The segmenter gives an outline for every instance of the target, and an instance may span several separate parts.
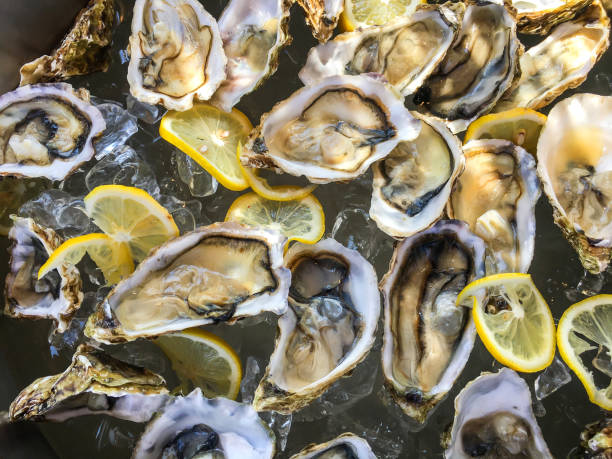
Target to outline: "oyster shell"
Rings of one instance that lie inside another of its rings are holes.
[[[224,46],[224,51],[228,60],[226,69],[227,75],[225,80],[217,90],[211,102],[226,111],[230,111],[232,107],[238,103],[241,97],[253,91],[268,77],[275,72],[278,65],[278,55],[281,49],[292,41],[289,32],[289,11],[294,0],[262,0],[246,2],[242,0],[231,0],[219,20],[219,27]]]
[[[132,33],[129,40],[129,50],[131,55],[127,76],[131,94],[140,101],[151,104],[162,103],[167,109],[184,111],[192,107],[194,97],[200,100],[208,100],[213,94],[225,78],[225,68],[227,60],[223,50],[223,45],[216,20],[207,12],[198,0],[136,0],[131,27]]]
[[[344,433],[334,439],[321,444],[313,444],[309,445],[298,453],[290,457],[290,459],[328,459],[377,459],[367,441],[362,438],[351,433]]]
[[[552,458],[532,410],[529,388],[522,378],[515,372],[507,368],[503,368],[497,373],[484,373],[479,377],[467,384],[455,399],[455,416],[451,432],[450,442],[445,452],[445,459],[458,459],[476,457],[515,457]]]
[[[61,240],[54,231],[36,224],[32,219],[12,216],[14,223],[9,233],[9,238],[12,242],[10,249],[9,272],[6,277],[5,290],[5,314],[12,317],[23,318],[46,318],[53,319],[57,332],[61,333],[66,330],[73,315],[80,306],[83,299],[81,279],[78,269],[74,266],[62,265],[38,280],[38,271],[55,249],[61,244]]]
[[[520,73],[518,62],[523,49],[516,35],[516,23],[513,17],[503,4],[495,1],[475,1],[468,1],[459,33],[446,55],[436,70],[421,87],[414,96],[414,101],[422,112],[436,116],[446,121],[451,131],[455,133],[465,130],[469,123],[491,109],[497,101],[511,86]]]
[[[302,88],[287,99],[275,105],[272,111],[262,116],[259,126],[253,130],[242,152],[241,162],[250,167],[276,167],[292,175],[303,175],[315,183],[350,180],[364,173],[371,163],[386,156],[401,140],[413,140],[418,135],[419,123],[404,106],[402,99],[381,82],[366,76],[353,76],[345,75],[325,78],[313,85]]]
[[[447,206],[447,212],[450,217],[465,221],[473,232],[487,243],[486,265],[488,274],[504,272],[528,272],[533,257],[536,221],[535,216],[535,206],[541,194],[540,186],[533,157],[523,149],[506,140],[473,140],[464,145],[465,169],[456,181]]]
[[[275,435],[262,420],[251,406],[223,398],[206,399],[202,394],[201,389],[197,388],[185,397],[174,397],[146,427],[133,452],[132,459],[187,458],[204,457],[214,459],[271,459],[275,451]]]
[[[265,373],[256,390],[253,405],[258,411],[271,410],[283,413],[290,413],[305,406],[328,389],[331,384],[346,374],[364,359],[372,346],[380,312],[379,294],[376,286],[377,280],[373,267],[357,251],[348,249],[332,239],[326,239],[314,245],[294,244],[285,255],[286,265],[292,270],[292,281],[289,296],[289,308],[279,319],[275,348]]]
[[[517,19],[519,32],[523,33],[544,35],[549,33],[551,28],[560,23],[570,20],[582,9],[590,4],[592,0],[532,0],[528,1],[520,0],[511,0],[512,5],[516,10]]]
[[[313,36],[320,42],[326,42],[331,36],[337,25],[340,16],[344,8],[344,0],[297,0],[299,4],[304,10],[306,17],[306,21],[312,29]]]
[[[378,26],[339,35],[331,41],[312,48],[309,53],[306,64],[299,72],[299,77],[305,85],[313,84],[322,78],[334,75],[351,74],[376,73],[383,75],[389,83],[404,95],[410,94],[417,90],[445,56],[459,29],[462,14],[465,8],[461,2],[452,7],[445,5],[419,5],[415,13],[409,17],[400,18],[384,26]]]
[[[609,415],[600,421],[588,424],[580,435],[581,441],[581,446],[580,457],[584,459],[609,459],[612,454],[612,419]]]
[[[139,422],[147,421],[157,410],[167,402],[169,395],[162,377],[145,369],[117,360],[90,346],[81,343],[73,356],[71,365],[62,373],[37,379],[20,393],[10,406],[9,417],[11,421],[21,421],[25,420],[61,422],[72,417],[94,414],[104,414],[123,419]]]
[[[71,85],[63,82],[23,86],[0,97],[0,175],[36,177],[46,177],[51,180],[62,180],[81,164],[91,159],[94,155],[93,138],[102,133],[106,126],[100,111],[89,103],[89,94],[85,91],[75,92]]]
[[[393,237],[405,237],[427,228],[442,216],[454,182],[463,169],[464,165],[463,153],[459,139],[449,131],[443,123],[423,115],[415,114],[422,122],[419,135],[413,142],[401,141],[386,158],[374,164],[373,169],[374,176],[372,198],[369,213],[380,229]]]
[[[540,135],[537,148],[538,172],[545,192],[553,208],[553,216],[556,223],[577,252],[584,267],[592,273],[599,273],[608,266],[612,252],[612,161],[612,137],[609,127],[612,120],[612,97],[589,94],[577,94],[561,101],[554,106]]]
[[[535,109],[546,106],[566,90],[578,86],[586,79],[589,72],[609,46],[610,21],[600,1],[593,0],[592,4],[573,20],[556,26],[546,39],[523,54],[520,59],[521,76],[516,87],[504,96],[495,107],[493,111],[502,111],[517,107],[523,107]]]
[[[85,330],[87,336],[104,343],[128,341],[143,337],[150,337],[190,327],[223,321],[233,323],[238,319],[264,312],[283,313],[287,306],[287,297],[290,280],[289,270],[283,266],[282,254],[285,238],[277,232],[244,226],[234,223],[218,223],[200,228],[167,242],[153,251],[139,265],[132,275],[118,283],[88,320]]]
[[[422,423],[426,420],[429,412],[448,392],[463,369],[473,348],[476,332],[469,310],[455,305],[456,296],[470,282],[485,274],[483,241],[471,233],[466,223],[455,220],[441,220],[430,228],[405,239],[396,246],[388,270],[379,285],[384,297],[384,326],[382,355],[382,366],[386,384],[393,398],[407,415]]]

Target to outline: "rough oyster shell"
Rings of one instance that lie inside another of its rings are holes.
[[[331,36],[337,25],[340,15],[344,8],[344,0],[297,0],[299,4],[303,9],[306,15],[306,21],[312,29],[313,36],[320,42],[326,42]]]
[[[612,418],[608,415],[604,418],[597,422],[591,423],[586,426],[584,431],[580,434],[581,444],[581,457],[588,459],[608,459],[612,454]]]
[[[290,459],[314,459],[319,457],[323,454],[328,455],[324,457],[343,458],[347,457],[353,459],[377,459],[367,441],[362,438],[351,433],[344,433],[339,436],[327,442],[320,444],[310,444],[298,453],[290,457]]]
[[[574,15],[582,9],[590,4],[592,0],[557,0],[553,1],[541,0],[533,0],[529,1],[517,0],[512,0],[511,2],[517,13],[518,30],[522,33],[544,35],[549,33],[551,28],[558,24],[572,19]]]

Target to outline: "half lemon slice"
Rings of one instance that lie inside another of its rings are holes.
[[[387,0],[383,1],[377,0],[344,0],[344,9],[340,18],[340,26],[343,31],[352,31],[358,28],[364,28],[375,25],[384,25],[393,19],[400,16],[408,16],[414,12],[418,4],[423,3],[421,0]]]

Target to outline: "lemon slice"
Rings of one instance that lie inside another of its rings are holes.
[[[235,109],[228,113],[208,104],[200,103],[194,105],[192,109],[181,112],[168,112],[162,119],[159,130],[161,137],[178,148],[189,156],[214,177],[225,187],[234,191],[240,191],[248,188],[248,183],[244,177],[236,160],[236,150],[239,142],[245,143],[252,126],[247,117],[241,112]]]
[[[84,199],[86,213],[102,231],[117,241],[127,243],[132,256],[137,262],[145,258],[151,249],[160,245],[169,239],[178,236],[179,231],[172,217],[165,208],[146,192],[137,188],[118,185],[105,185],[94,188]]]
[[[612,367],[610,363],[612,348],[612,295],[601,294],[584,300],[573,305],[566,310],[558,323],[557,340],[560,353],[563,359],[576,374],[584,386],[591,401],[605,410],[612,410]],[[587,367],[584,362],[586,358],[590,360],[599,374],[597,383],[595,380],[595,376]],[[607,382],[607,387],[598,379],[601,375]]]
[[[457,297],[457,304],[464,304],[471,296],[473,300],[473,316],[477,332],[488,350],[500,363],[517,371],[524,372],[535,372],[546,368],[553,361],[555,350],[555,328],[551,312],[545,300],[535,286],[530,275],[518,273],[504,273],[485,277],[468,284]],[[483,290],[486,290],[488,298],[483,301]]]
[[[423,3],[421,0],[387,0],[383,1],[377,0],[344,0],[344,9],[340,19],[340,26],[343,31],[352,31],[358,28],[363,28],[375,25],[383,25],[395,18],[399,16],[408,16],[414,12],[418,4]]]
[[[181,382],[181,389],[185,395],[190,392],[193,387],[200,387],[204,395],[209,398],[216,397],[224,397],[236,400],[239,391],[242,374],[242,370],[240,360],[229,344],[217,336],[197,328],[193,328],[180,332],[158,337],[155,341],[171,361],[174,370]]]
[[[52,252],[49,258],[41,267],[38,273],[39,279],[52,270],[63,264],[76,265],[83,257],[87,253],[102,272],[108,285],[115,284],[133,272],[134,264],[127,244],[117,242],[107,235],[99,233],[93,233],[69,239]]]
[[[321,204],[315,196],[309,195],[299,200],[287,201],[274,201],[266,199],[253,192],[238,197],[231,205],[224,221],[233,221],[248,225],[268,228],[276,230],[285,235],[288,239],[314,245],[322,236],[325,228],[325,216]]]
[[[546,122],[547,117],[543,114],[533,110],[525,108],[516,108],[510,110],[486,115],[479,118],[470,124],[468,128],[463,142],[466,143],[470,140],[481,139],[503,139],[511,141],[516,145],[520,146],[533,155],[536,155],[537,144],[541,130]]]

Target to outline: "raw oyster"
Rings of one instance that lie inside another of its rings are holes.
[[[552,458],[532,410],[530,393],[527,385],[517,373],[507,368],[503,368],[497,373],[485,373],[466,385],[455,400],[455,415],[449,443],[445,453],[446,459],[457,459],[477,457],[493,458],[512,457]]]
[[[553,216],[556,223],[577,252],[584,267],[592,273],[599,273],[608,266],[612,252],[612,153],[612,135],[609,128],[612,118],[612,97],[589,94],[577,94],[561,101],[554,106],[540,135],[537,148],[538,172],[545,192],[553,208]]]
[[[212,103],[229,112],[232,107],[238,103],[241,97],[253,91],[268,77],[275,72],[278,65],[278,55],[281,49],[291,41],[289,33],[289,10],[294,0],[262,0],[245,2],[244,0],[231,0],[219,20],[219,28],[227,59],[226,78],[214,95]]]
[[[582,9],[590,4],[592,0],[511,0],[512,5],[516,10],[518,29],[521,33],[539,34],[543,35],[548,34],[551,28],[560,23],[570,20]]]
[[[54,231],[36,224],[32,219],[12,216],[14,223],[9,233],[12,244],[9,250],[10,254],[9,271],[6,277],[5,292],[5,314],[12,317],[27,318],[48,318],[54,320],[56,331],[60,333],[64,332],[68,326],[72,316],[80,306],[83,299],[81,279],[78,269],[74,266],[62,265],[38,280],[38,271],[55,249],[61,244],[61,240]]]
[[[240,403],[224,398],[205,399],[200,389],[196,389],[185,397],[174,397],[146,427],[133,452],[132,459],[190,458],[233,459],[271,459],[275,451],[275,436],[250,405]]]
[[[79,12],[71,29],[63,39],[58,48],[54,50],[51,56],[45,55],[23,65],[20,70],[21,79],[20,86],[41,82],[48,82],[68,79],[73,76],[83,75],[99,71],[107,71],[110,61],[109,47],[111,43],[115,16],[115,0],[90,0],[86,7]]]
[[[303,8],[306,15],[306,21],[312,29],[313,36],[320,42],[326,42],[331,36],[337,25],[340,15],[344,8],[344,0],[297,0],[301,7]]]
[[[477,1],[468,1],[460,32],[437,69],[417,92],[414,97],[414,101],[423,112],[436,116],[446,121],[453,133],[464,131],[470,122],[491,109],[497,101],[511,86],[520,73],[518,62],[523,49],[516,35],[516,24],[513,17],[503,4],[488,0]]]
[[[162,406],[167,402],[169,395],[162,377],[143,368],[131,365],[108,356],[96,348],[83,344],[77,348],[70,365],[63,373],[37,379],[20,393],[10,406],[9,415],[11,421],[33,420],[38,421],[55,421],[60,422],[73,417],[94,414],[104,414],[136,422],[146,422]]]
[[[536,109],[547,105],[566,90],[578,86],[586,79],[589,72],[609,46],[610,21],[600,1],[593,0],[592,4],[574,20],[558,25],[546,39],[523,54],[520,59],[521,76],[517,86],[503,97],[495,107],[493,111],[502,111],[517,107],[524,107]]]
[[[94,154],[92,139],[103,132],[106,126],[100,111],[89,103],[89,94],[85,91],[75,92],[71,85],[63,82],[23,86],[13,91],[0,96],[0,175],[36,177],[46,177],[52,180],[62,180],[82,163],[91,159]]]
[[[160,103],[170,110],[186,110],[192,107],[194,97],[200,100],[208,100],[213,94],[225,78],[226,59],[217,23],[198,0],[135,0],[131,35],[129,41],[130,60],[127,77],[132,95],[140,101],[151,104]]]
[[[470,232],[466,223],[455,220],[441,220],[429,229],[405,239],[395,247],[387,274],[383,277],[380,286],[384,299],[384,324],[382,356],[382,366],[387,386],[392,396],[406,414],[421,423],[425,421],[431,409],[445,396],[465,366],[474,344],[475,329],[469,310],[455,305],[457,294],[470,282],[484,275],[484,242]]]
[[[587,425],[585,429],[580,435],[581,441],[581,453],[580,457],[583,459],[609,459],[612,455],[612,417],[609,416],[599,421]]]
[[[473,140],[463,146],[465,158],[465,169],[456,181],[447,206],[447,212],[450,217],[467,222],[471,230],[485,241],[487,245],[486,265],[488,274],[504,272],[528,272],[533,257],[536,221],[535,216],[535,206],[541,193],[534,160],[528,152],[508,141],[502,140]]]
[[[190,327],[223,321],[233,323],[240,318],[256,315],[266,311],[280,314],[285,312],[291,272],[283,266],[283,250],[285,238],[277,232],[244,226],[234,223],[217,223],[200,228],[169,241],[153,251],[139,265],[132,275],[118,283],[88,320],[85,330],[87,336],[104,343],[129,341],[142,337],[150,337]]]
[[[404,106],[402,99],[381,82],[369,77],[344,75],[325,78],[313,85],[302,88],[287,99],[279,103],[268,113],[262,116],[259,126],[250,135],[241,157],[243,164],[252,167],[277,167],[291,175],[303,175],[315,183],[350,180],[364,173],[371,163],[386,156],[401,140],[415,140],[419,130],[419,123]]]
[[[376,274],[372,266],[357,251],[348,249],[332,239],[326,239],[314,245],[294,244],[285,255],[286,265],[292,270],[292,281],[289,293],[289,307],[279,320],[275,349],[265,373],[255,393],[253,405],[258,411],[269,410],[287,413],[300,409],[322,394],[334,382],[345,375],[364,359],[372,346],[380,312],[380,305]]]
[[[367,441],[351,433],[344,433],[336,438],[327,442],[320,444],[313,444],[309,445],[298,453],[290,457],[290,459],[377,459]]]
[[[374,164],[373,169],[374,176],[370,215],[381,230],[394,237],[405,237],[427,228],[442,216],[454,182],[465,166],[460,140],[451,133],[444,124],[434,119],[421,115],[415,114],[422,122],[419,136],[413,141],[400,142],[386,158]]]
[[[345,33],[337,36],[330,42],[316,46],[310,50],[306,64],[298,74],[304,85],[312,84],[324,77],[335,75],[350,74],[375,73],[382,74],[388,82],[404,95],[412,94],[435,69],[437,65],[443,58],[458,32],[462,14],[465,8],[461,2],[452,8],[445,5],[420,5],[414,14],[406,18],[400,18],[384,26],[377,26],[354,32]]]

